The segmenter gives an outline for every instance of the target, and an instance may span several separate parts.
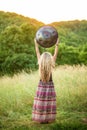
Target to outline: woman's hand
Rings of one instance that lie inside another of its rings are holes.
[[[36,38],[34,38],[34,43],[37,44]]]
[[[54,45],[58,46],[59,44],[59,39],[58,37],[56,44]]]

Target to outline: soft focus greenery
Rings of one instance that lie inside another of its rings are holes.
[[[12,75],[16,73],[18,73],[24,70],[25,71],[29,73],[30,72],[37,69],[37,62],[35,50],[34,45],[34,39],[36,32],[41,26],[45,25],[45,24],[34,19],[29,18],[24,16],[13,13],[6,12],[0,11],[0,75],[8,74]],[[87,21],[85,20],[80,21],[76,20],[75,21],[57,22],[51,23],[50,25],[54,26],[57,30],[59,34],[60,43],[59,48],[59,54],[57,60],[57,65],[62,65],[66,64],[70,65],[81,64],[87,65]],[[53,55],[54,51],[54,45],[53,47],[46,49],[40,47],[40,50],[41,52],[46,51],[50,51]]]

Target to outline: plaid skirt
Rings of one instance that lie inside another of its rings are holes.
[[[56,117],[56,95],[54,87],[53,81],[50,81],[46,83],[43,83],[41,80],[38,85],[37,92],[36,91],[36,96],[34,97],[34,101],[32,114],[32,118],[34,121],[43,122],[47,122],[54,121]]]

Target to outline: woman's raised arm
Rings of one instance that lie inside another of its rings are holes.
[[[58,53],[58,51],[59,39],[57,39],[57,41],[55,45],[55,48],[53,57],[54,61],[56,61]]]
[[[39,47],[38,46],[38,42],[37,44],[36,39],[34,39],[35,47],[37,58],[39,62],[40,54]]]

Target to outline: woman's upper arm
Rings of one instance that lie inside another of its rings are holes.
[[[36,41],[36,39],[34,39],[35,44],[35,48],[38,61],[40,57],[40,53],[38,45]]]
[[[39,61],[40,57],[40,53],[38,51],[36,52],[38,61]]]

